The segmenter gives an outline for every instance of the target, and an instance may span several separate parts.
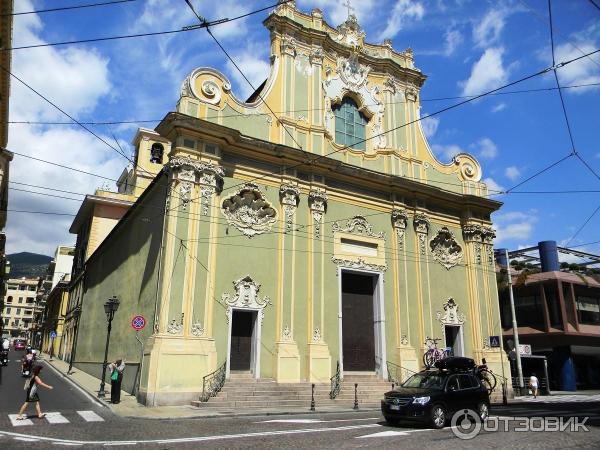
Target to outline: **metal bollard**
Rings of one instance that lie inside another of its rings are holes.
[[[395,383],[392,383],[392,392],[395,388]]]
[[[312,384],[311,401],[310,409],[311,411],[315,411],[315,400],[314,396],[315,384]]]
[[[355,383],[355,396],[353,409],[356,410],[360,409],[359,408],[358,403],[357,391],[358,383]]]

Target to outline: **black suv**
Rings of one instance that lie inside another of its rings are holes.
[[[464,409],[470,409],[478,413],[481,419],[485,420],[489,413],[489,398],[487,390],[481,383],[473,370],[455,370],[451,368],[427,370],[415,374],[394,390],[384,394],[384,398],[381,402],[381,410],[387,422],[391,424],[396,424],[401,421],[418,421],[423,422],[435,428],[442,428],[457,410]]]

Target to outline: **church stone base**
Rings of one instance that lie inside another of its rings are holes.
[[[296,343],[290,342],[280,342],[276,344],[275,371],[274,369],[275,378],[278,383],[296,383],[300,382],[300,357],[298,348]]]
[[[418,357],[417,352],[415,348],[406,346],[401,347],[397,348],[401,368],[400,371],[400,381],[402,382],[409,378],[412,374],[421,370],[421,362]]]
[[[188,404],[193,400],[197,400],[202,390],[202,377],[216,369],[217,363],[217,355],[214,340],[210,339],[191,339],[187,337],[175,336],[154,335],[149,338],[144,349],[144,364],[138,397],[139,402],[148,406],[177,405]]]
[[[310,343],[308,346],[308,366],[307,364],[308,374],[307,378],[310,383],[327,383],[330,381],[331,373],[331,356],[327,344],[321,343]]]

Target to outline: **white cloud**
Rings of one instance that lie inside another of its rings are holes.
[[[43,48],[13,53],[13,72],[69,113],[74,116],[93,112],[102,101],[111,95],[112,86],[109,79],[108,60],[94,50],[71,47],[67,49]],[[87,132],[75,126],[46,127],[15,124],[10,126],[8,148],[17,152],[56,162],[65,166],[116,178],[127,161]],[[39,215],[9,212],[6,231],[8,252],[29,251],[51,255],[58,244],[73,244],[75,237],[67,233],[73,217],[67,216]],[[11,165],[10,181],[28,183],[75,192],[90,193],[104,182],[100,179],[15,155]],[[10,112],[12,120],[42,121],[47,120],[67,120],[64,115],[14,80],[11,87]],[[9,192],[9,209],[76,213],[80,202],[11,190]],[[15,47],[24,43],[43,43],[39,36],[43,26],[36,15],[27,15],[14,22]],[[31,2],[24,0],[18,4],[22,10],[34,10]],[[48,194],[48,191],[11,184],[11,188],[37,190]],[[80,199],[77,195],[54,192],[54,194]],[[106,140],[112,143],[112,137],[102,136]]]
[[[456,30],[450,30],[450,29],[446,31],[445,35],[444,56],[449,56],[453,55],[456,50],[464,40],[463,36],[460,31]]]
[[[577,85],[595,83],[600,83],[600,68],[589,58],[583,58],[560,68],[557,72],[561,85]],[[555,58],[557,62],[561,62],[569,60],[581,54],[579,50],[575,50],[571,44],[568,43],[557,46],[555,50]],[[599,45],[591,41],[581,43],[577,43],[577,47],[585,53],[588,53],[595,50]],[[568,89],[567,92],[578,94],[582,94],[591,90],[595,90],[600,89],[600,86],[590,86],[573,89]]]
[[[378,39],[382,40],[386,38],[394,38],[403,27],[406,20],[415,21],[421,20],[425,14],[425,9],[421,3],[408,0],[397,0],[387,20],[386,26],[382,32],[378,35]]]
[[[460,153],[466,153],[463,149],[457,145],[451,144],[453,145],[440,145],[434,144],[431,148],[437,157],[443,160],[449,161],[455,156]]]
[[[507,11],[503,9],[490,9],[481,20],[477,21],[473,29],[473,39],[477,47],[484,48],[495,44],[498,42],[506,21]]]
[[[432,138],[435,134],[439,125],[440,119],[436,117],[428,117],[421,120],[421,125],[424,132],[427,138]]]
[[[112,87],[109,80],[108,59],[103,57],[96,50],[88,50],[77,47],[62,49],[51,47],[40,48],[13,52],[12,70],[15,75],[59,105],[71,115],[77,115],[94,110],[100,98],[111,92]],[[12,120],[26,120],[34,118],[38,120],[49,120],[64,119],[63,115],[48,103],[32,92],[17,80],[11,79],[11,94],[10,111]],[[14,21],[14,46],[43,43],[38,35],[44,28],[36,15],[25,15]],[[31,3],[23,0],[22,7],[33,9]]]
[[[458,83],[462,88],[462,95],[467,96],[476,95],[484,92],[488,90],[496,88],[506,83],[508,76],[509,70],[504,67],[502,57],[504,52],[504,48],[487,48],[478,61],[473,65],[470,77],[465,81]]]
[[[538,220],[537,211],[535,210],[531,210],[526,212],[515,211],[502,213],[495,213],[493,217],[493,221],[496,228],[496,244],[504,241],[513,240],[525,241],[530,239],[534,231],[534,227]]]
[[[503,110],[507,107],[506,103],[502,102],[493,107],[491,111],[494,113],[499,112]]]
[[[521,172],[520,169],[515,166],[510,166],[505,169],[505,176],[510,179],[510,180],[515,181],[521,176]]]
[[[234,56],[234,60],[244,74],[250,81],[256,89],[268,76],[270,69],[269,63],[265,60],[260,58],[255,51],[250,48]],[[230,61],[227,64],[228,71],[236,83],[238,89],[236,96],[245,100],[253,92],[252,88]]]
[[[498,155],[498,150],[496,144],[489,138],[486,137],[481,139],[476,143],[471,146],[478,149],[478,153],[481,158],[489,159],[493,159]]]
[[[499,184],[493,179],[489,177],[482,180],[487,186],[489,194],[497,194],[505,191],[505,188]]]

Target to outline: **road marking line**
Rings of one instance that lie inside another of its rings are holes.
[[[12,425],[16,427],[19,426],[33,425],[33,422],[29,419],[27,418],[22,420],[18,420],[16,419],[18,415],[19,414],[9,414],[9,418],[10,420]]]
[[[172,444],[179,443],[224,440],[248,437],[258,437],[273,436],[291,434],[319,433],[333,431],[342,431],[371,428],[382,427],[378,424],[364,424],[362,425],[352,425],[328,428],[319,428],[269,431],[265,431],[228,435],[221,435],[203,436],[183,438],[144,440],[136,441],[83,441],[55,438],[43,436],[29,435],[0,430],[0,435],[4,435],[12,437],[21,437],[37,439],[44,442],[63,443],[68,443],[84,445],[119,445],[148,444]]]
[[[87,422],[100,422],[104,421],[104,419],[93,411],[89,410],[84,410],[86,411],[77,411],[78,414]]]
[[[37,442],[38,440],[39,439],[32,438],[18,437],[14,437],[13,439],[18,441],[33,442]]]
[[[60,412],[49,412],[48,414],[47,412],[45,417],[46,419],[49,423],[54,424],[69,423],[69,420],[63,416]]]
[[[381,420],[381,417],[376,417],[372,418],[367,418],[345,419],[324,420],[320,419],[277,419],[255,422],[253,423],[289,423],[308,424],[319,423],[342,422],[367,421],[368,420]]]
[[[355,437],[358,438],[381,437],[390,437],[405,436],[409,434],[408,432],[402,431],[385,431],[383,432],[376,433]]]

